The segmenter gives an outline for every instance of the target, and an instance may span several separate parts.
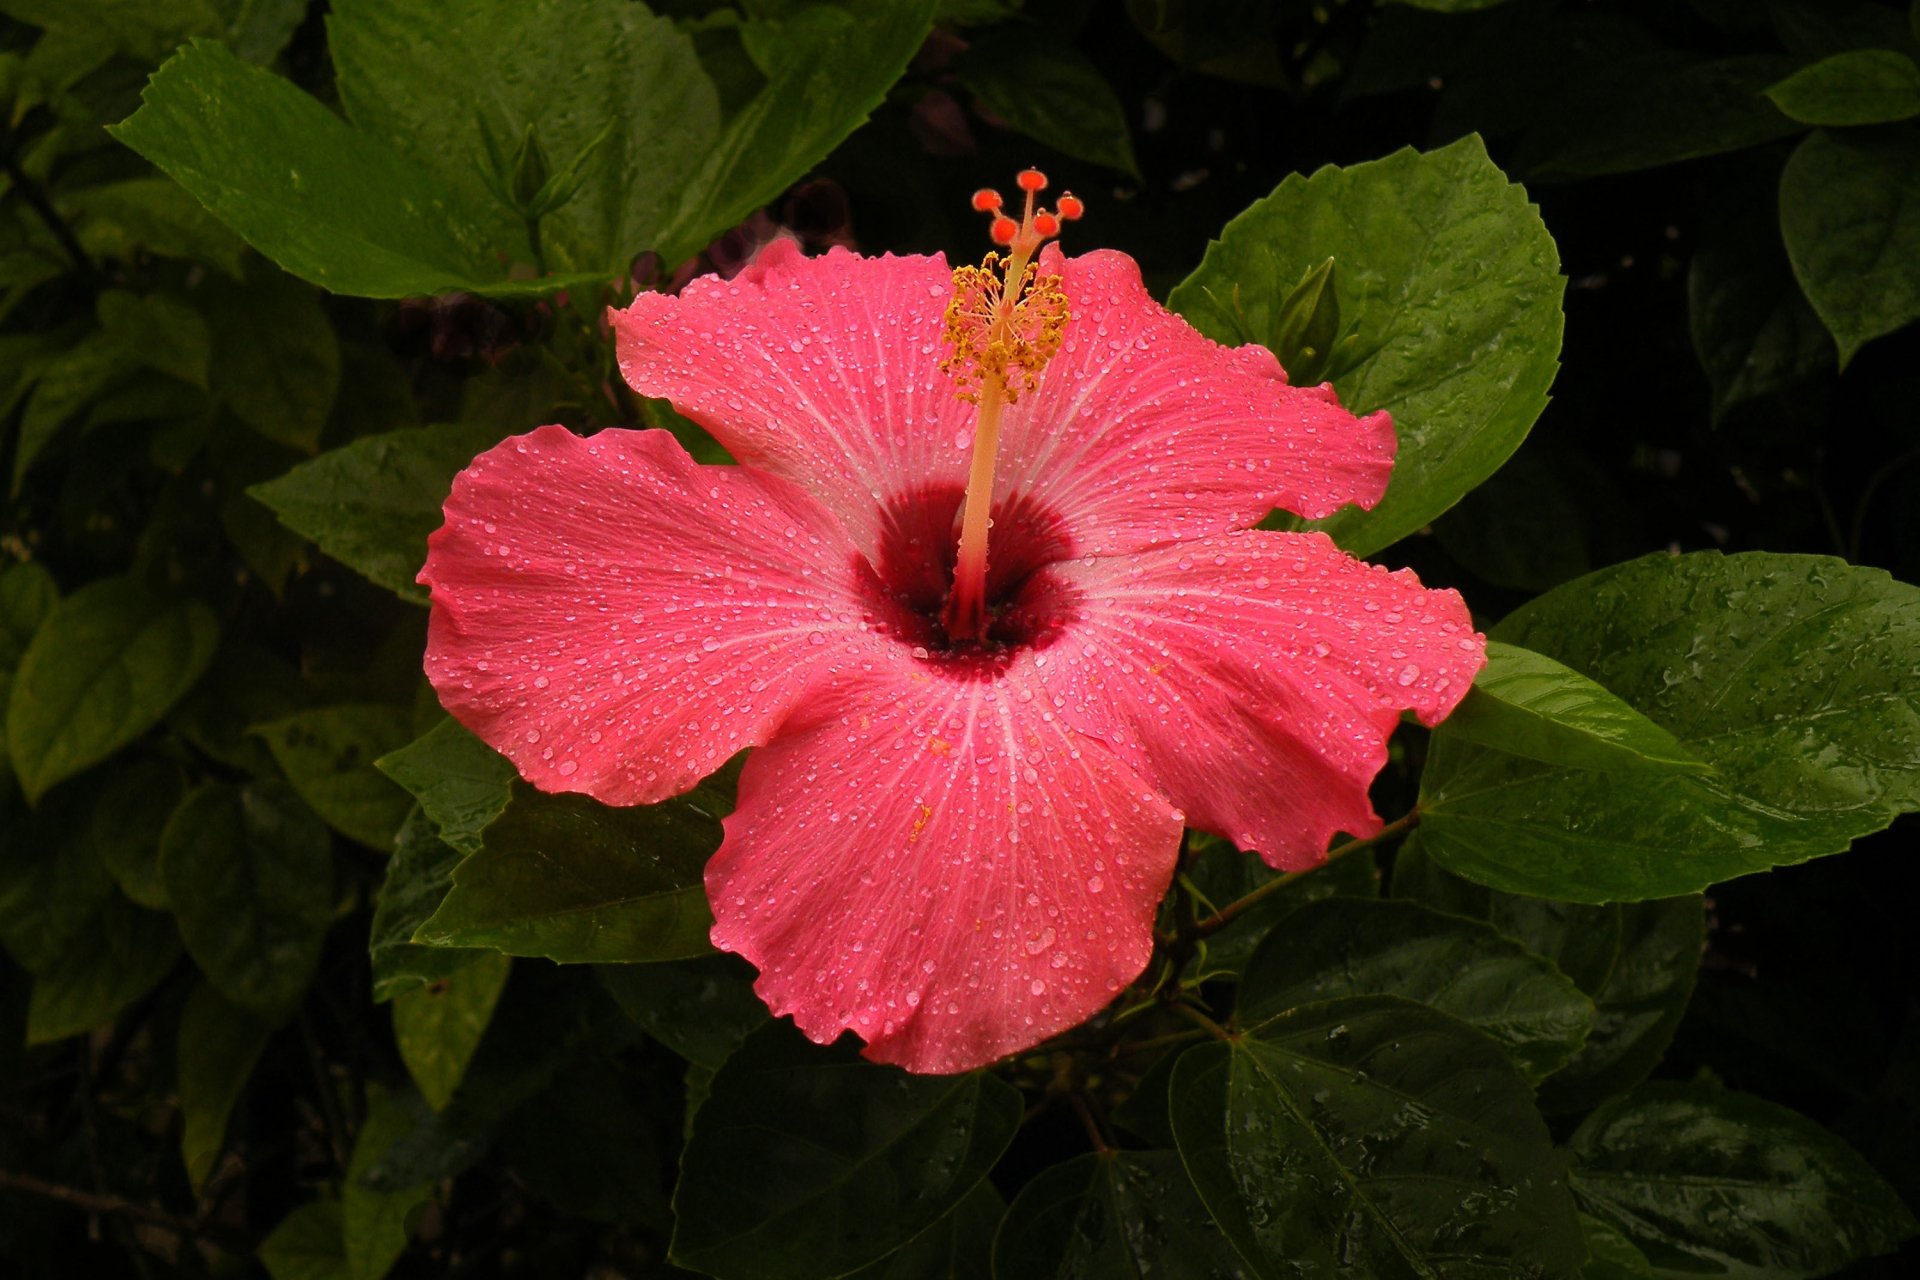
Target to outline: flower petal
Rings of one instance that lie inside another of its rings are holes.
[[[742,468],[699,466],[667,432],[608,430],[586,439],[550,425],[492,448],[457,477],[419,580],[432,588],[426,671],[446,708],[546,791],[580,791],[612,804],[651,803],[686,790],[742,748],[761,743],[813,683],[860,663],[860,653],[877,645],[864,626],[858,579],[864,565],[831,515],[792,485]]]
[[[1131,257],[1109,250],[1068,258],[1049,245],[1040,270],[1061,275],[1072,315],[1061,350],[1046,367],[1037,390],[1020,399],[1005,415],[998,495],[1024,496],[1058,513],[1072,531],[1075,552],[1106,555],[1253,526],[1277,506],[1308,518],[1324,517],[1349,502],[1370,508],[1384,493],[1395,447],[1391,421],[1384,412],[1357,419],[1339,406],[1330,385],[1295,389],[1272,354],[1259,345],[1223,348],[1152,300]]]
[[[1106,1004],[1143,969],[1150,953],[1153,912],[1172,875],[1181,818],[1107,748],[1069,732],[1031,694],[1029,656],[1006,671],[956,679],[931,664],[902,665],[898,674],[797,713],[774,742],[749,757],[723,845],[708,865],[706,881],[716,918],[712,941],[759,966],[758,993],[777,1014],[790,1014],[809,1037],[828,1043],[849,1027],[868,1041],[867,1056],[924,1073],[976,1068],[1082,1021]]]
[[[957,399],[953,383],[937,368],[943,356],[943,314],[951,289],[951,272],[942,257],[862,257],[838,248],[811,260],[785,241],[770,245],[753,265],[731,280],[703,276],[674,297],[644,292],[625,310],[613,313],[622,372],[640,393],[663,398],[716,437],[740,462],[780,475],[804,487],[836,514],[865,553],[877,559],[887,506],[906,491],[963,486],[973,409]]]
[[[1404,709],[1433,725],[1464,697],[1484,659],[1484,643],[1456,592],[1423,588],[1410,571],[1392,572],[1345,555],[1324,535],[1247,531],[1121,557],[1070,562],[1049,569],[1057,587],[1080,592],[1081,604],[1067,638],[1037,657],[1061,715],[1074,727],[1105,739],[1188,815],[1189,824],[1226,837],[1284,870],[1317,865],[1335,832],[1369,835],[1380,827],[1367,788],[1386,760],[1385,745]]]

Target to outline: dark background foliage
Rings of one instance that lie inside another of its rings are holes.
[[[0,456],[11,493],[0,521],[0,564],[34,561],[69,596],[111,579],[167,633],[169,675],[193,687],[30,809],[9,781],[0,811],[0,1252],[24,1275],[684,1275],[667,1261],[685,1123],[740,1037],[762,1021],[734,966],[717,958],[641,983],[629,973],[461,949],[444,965],[382,925],[392,906],[388,832],[432,896],[446,892],[435,850],[472,853],[489,812],[467,816],[472,847],[390,754],[439,720],[418,676],[424,619],[405,556],[370,569],[381,549],[417,541],[419,512],[371,516],[364,546],[313,548],[315,515],[270,485],[295,463],[381,431],[440,423],[450,464],[537,422],[680,425],[661,407],[609,390],[599,299],[453,293],[398,301],[324,294],[271,266],[102,130],[139,106],[140,91],[182,36],[218,37],[328,103],[335,97],[324,4],[0,0]],[[1488,624],[1542,591],[1648,551],[1805,552],[1920,579],[1920,326],[1873,337],[1841,369],[1840,353],[1796,281],[1779,230],[1797,195],[1781,181],[1809,134],[1758,91],[1848,49],[1920,50],[1906,5],[1872,0],[1516,0],[1421,7],[1363,0],[954,0],[867,120],[704,250],[704,266],[734,268],[777,225],[816,247],[945,252],[957,261],[984,249],[974,189],[1034,163],[1089,201],[1069,237],[1133,253],[1158,297],[1187,276],[1228,221],[1289,176],[1476,134],[1539,206],[1568,280],[1562,365],[1551,402],[1520,451],[1485,486],[1378,558],[1460,588]],[[1911,1205],[1920,1205],[1920,1008],[1914,999],[1915,830],[1910,816],[1842,855],[1718,885],[1707,894],[1704,951],[1656,1080],[1715,1082],[1792,1108],[1843,1135]],[[1073,1108],[1051,1101],[1047,1060],[911,1101],[1029,1115],[990,1184],[1008,1201],[1039,1177],[1070,1180],[1090,1141]],[[983,1193],[865,1275],[978,1274],[1001,1204]],[[235,913],[261,912],[259,982],[285,985],[245,1011],[200,974]],[[735,103],[753,92],[716,5],[686,0],[656,10],[701,33],[701,57]],[[267,847],[319,870],[297,885],[267,888],[271,910],[218,895],[245,852]],[[1116,1073],[1106,1096],[1130,1149],[1165,1148],[1165,1117],[1128,1120],[1128,1102],[1167,1085],[1138,1071]],[[1378,787],[1389,816],[1412,806],[1426,745],[1410,730]],[[11,577],[0,654],[11,670],[39,618],[25,577]],[[702,1237],[683,1221],[677,1257],[752,1274],[728,1259],[724,1212]],[[394,1014],[395,992],[480,989],[470,1008]],[[1908,1274],[1917,1252],[1839,1260],[1858,1278]],[[496,946],[497,925],[441,914],[449,939]],[[1220,1242],[1198,1226],[1184,1252],[1195,1276]],[[112,877],[49,851],[89,840]],[[1869,126],[1869,136],[1920,157],[1905,131],[1920,124]],[[636,278],[670,285],[679,259],[642,258]],[[1596,1101],[1548,1109],[1557,1139]],[[1162,1151],[1140,1157],[1136,1187],[1160,1187]],[[774,1062],[791,1049],[760,1034],[743,1052]],[[437,1112],[406,1081],[444,1081]],[[299,714],[316,707],[359,708],[330,722]]]

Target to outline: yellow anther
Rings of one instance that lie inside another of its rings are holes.
[[[1011,263],[990,252],[979,267],[963,266],[953,272],[954,292],[945,313],[945,338],[950,350],[940,367],[954,379],[961,399],[977,404],[987,383],[996,383],[1009,404],[1037,386],[1041,371],[1060,347],[1069,317],[1068,302],[1058,275],[1040,276],[1036,265],[1026,263],[1010,296],[1008,289]]]

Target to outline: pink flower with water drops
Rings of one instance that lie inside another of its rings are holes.
[[[822,1043],[851,1028],[872,1058],[926,1073],[968,1070],[1033,1044],[1096,1013],[1144,969],[1185,824],[1222,835],[1284,870],[1314,866],[1335,834],[1379,830],[1367,793],[1403,710],[1433,724],[1466,694],[1484,651],[1460,597],[1347,556],[1322,535],[1253,530],[1275,505],[1311,519],[1382,496],[1395,445],[1385,413],[1355,419],[1327,387],[1295,388],[1263,347],[1221,348],[1149,299],[1132,260],[1109,250],[1068,258],[1047,241],[1080,206],[1034,207],[1045,180],[1029,170],[1021,219],[980,193],[1006,257],[954,270],[940,257],[805,256],[780,242],[734,280],[697,279],[676,297],[647,293],[613,317],[624,376],[643,394],[667,398],[733,452],[739,466],[697,465],[666,431],[541,429],[490,449],[456,480],[421,578],[433,595],[426,668],[446,707],[541,787],[633,806],[676,796],[748,746],[736,807],[706,874],[715,944],[755,964],[761,998]]]

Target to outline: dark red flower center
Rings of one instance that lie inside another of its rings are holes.
[[[944,484],[909,492],[887,504],[877,563],[869,564],[874,619],[880,626],[933,660],[989,669],[1017,650],[1046,647],[1056,640],[1073,613],[1078,593],[1049,571],[1049,566],[1071,555],[1073,545],[1059,514],[1022,494],[994,508],[986,584],[990,621],[984,641],[956,640],[948,635],[941,618],[954,577],[960,513],[965,494],[960,484]]]

